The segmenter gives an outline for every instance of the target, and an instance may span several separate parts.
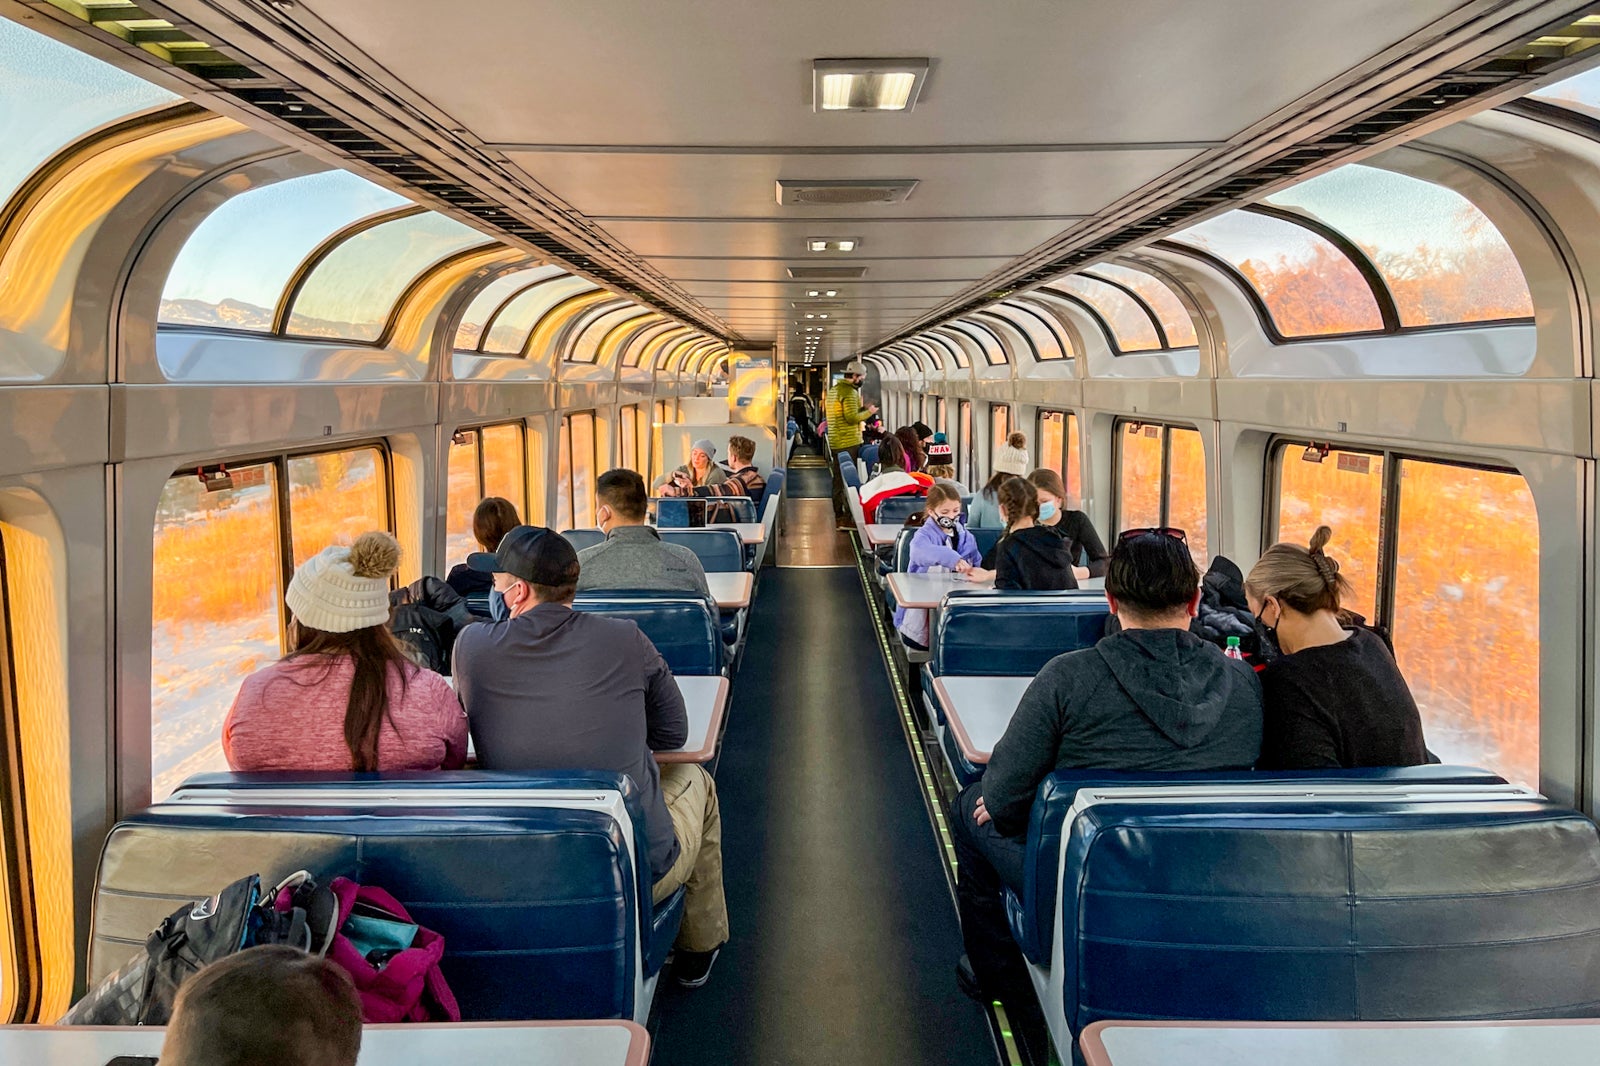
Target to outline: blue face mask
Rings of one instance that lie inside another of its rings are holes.
[[[1054,502],[1041,502],[1039,512],[1039,521],[1047,523],[1057,515],[1058,511],[1058,505]]]
[[[509,611],[501,591],[497,589],[491,589],[489,596],[488,606],[491,620],[497,622],[505,620],[509,617]]]

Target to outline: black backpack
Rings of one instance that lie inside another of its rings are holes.
[[[474,621],[465,600],[444,581],[436,577],[424,577],[411,585],[391,593],[391,631],[409,651],[414,661],[428,669],[447,677],[451,671],[451,654],[455,639],[461,629]]]
[[[61,1020],[60,1025],[165,1025],[169,1019],[181,983],[206,966],[252,946],[284,943],[318,955],[325,954],[339,925],[338,903],[330,889],[318,885],[306,871],[298,871],[263,896],[259,874],[241,878],[208,899],[188,903],[171,914],[149,935],[143,949],[88,992]]]

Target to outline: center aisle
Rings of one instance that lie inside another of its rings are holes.
[[[732,932],[707,986],[692,993],[664,983],[658,995],[654,1061],[661,1066],[749,1063],[765,1066],[920,1063],[992,1064],[996,1059],[983,1010],[958,992],[952,970],[961,950],[955,912],[855,569],[768,569],[753,609],[749,641],[734,687],[729,727],[716,777],[723,808],[725,877]]]

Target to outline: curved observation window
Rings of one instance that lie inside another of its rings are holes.
[[[343,241],[315,266],[296,297],[286,329],[289,334],[364,342],[379,341],[392,309],[414,279],[440,260],[471,247],[491,243],[485,234],[443,215],[427,212],[384,221]]]
[[[1348,165],[1270,196],[1268,203],[1301,210],[1336,230],[1363,250],[1379,270],[1394,300],[1403,327],[1530,317],[1534,310],[1524,275],[1511,249],[1494,225],[1476,206],[1452,189],[1416,178],[1368,166]]]
[[[1052,287],[1074,295],[1090,305],[1111,330],[1114,342],[1119,351],[1128,352],[1161,350],[1162,343],[1150,314],[1134,299],[1122,290],[1099,280],[1082,275],[1072,275],[1052,283]]]
[[[504,306],[488,327],[488,333],[484,341],[483,350],[486,354],[521,355],[526,347],[531,333],[540,320],[552,309],[574,295],[594,289],[594,284],[576,276],[567,276],[541,283],[523,293]]]
[[[1171,288],[1152,274],[1110,263],[1101,263],[1089,269],[1087,276],[1098,276],[1121,285],[1133,291],[1159,320],[1170,348],[1196,347],[1198,340],[1191,316]]]
[[[541,281],[561,276],[564,272],[559,267],[541,266],[513,272],[496,279],[477,294],[463,314],[457,329],[455,344],[457,350],[470,352],[477,350],[484,339],[484,330],[498,309],[520,291]]]
[[[10,198],[34,171],[69,143],[105,124],[142,110],[178,101],[176,95],[9,20],[0,17],[0,137],[0,205]]]
[[[254,188],[224,201],[194,230],[173,264],[164,287],[158,320],[163,324],[204,326],[264,332],[272,330],[275,311],[296,271],[328,237],[363,218],[405,205],[407,200],[356,175],[337,169]]]
[[[1593,67],[1580,73],[1549,85],[1528,94],[1529,98],[1569,109],[1600,121],[1600,67]]]
[[[1318,336],[1383,330],[1384,322],[1375,297],[1363,274],[1334,244],[1309,229],[1278,218],[1242,211],[1233,211],[1182,230],[1168,239],[1217,256],[1244,276],[1264,304],[1278,333],[1289,338]]]

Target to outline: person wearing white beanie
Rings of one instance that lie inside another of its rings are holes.
[[[1026,448],[1026,436],[1020,432],[1014,432],[1009,435],[1005,446],[997,449],[992,466],[994,472],[998,473],[1002,472],[1013,476],[1024,477],[1031,468],[1031,460]]]
[[[1024,477],[1030,468],[1030,458],[1026,449],[1026,436],[1020,432],[1013,432],[1008,437],[1005,445],[996,450],[992,464],[992,473],[989,480],[974,497],[969,508],[968,528],[1000,528],[1006,525],[998,503],[999,486],[1012,477]]]
[[[291,612],[288,656],[247,676],[224,722],[221,746],[233,770],[358,771],[458,768],[465,764],[468,725],[459,701],[444,678],[411,662],[389,629],[391,580],[398,570],[401,548],[388,532],[368,532],[349,546],[329,546],[297,568],[284,599]]]
[[[717,450],[715,444],[710,439],[700,439],[692,443],[688,462],[663,475],[654,482],[653,489],[658,490],[673,480],[674,474],[681,472],[688,475],[691,481],[691,488],[720,484],[727,479],[728,471],[714,461]]]

